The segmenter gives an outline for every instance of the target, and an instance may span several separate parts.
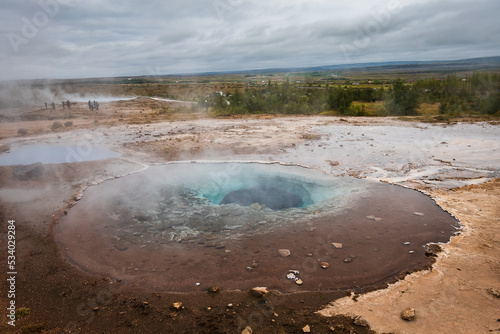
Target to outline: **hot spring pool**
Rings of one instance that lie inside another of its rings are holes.
[[[139,282],[145,286],[173,291],[191,291],[211,285],[232,289],[247,289],[253,286],[266,286],[288,291],[349,288],[354,286],[376,284],[396,276],[402,271],[414,270],[429,263],[423,246],[430,242],[447,242],[458,226],[457,221],[427,197],[415,191],[389,185],[351,178],[330,177],[306,168],[268,164],[242,163],[173,163],[168,165],[154,166],[142,172],[106,182],[88,189],[83,198],[60,221],[56,229],[56,236],[64,255],[83,270],[113,276],[127,282]],[[289,270],[298,270],[304,283],[300,286],[285,278]],[[330,264],[327,269],[320,268],[323,262]],[[281,250],[285,249],[291,254],[285,256]]]

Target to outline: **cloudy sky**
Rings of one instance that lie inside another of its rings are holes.
[[[347,1],[321,0],[124,0],[117,1],[102,0],[2,0],[0,6],[0,80],[43,78],[71,78],[146,75],[324,65],[364,62],[405,60],[441,60],[500,55],[500,2],[496,0],[354,0]]]

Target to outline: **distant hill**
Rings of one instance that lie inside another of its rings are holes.
[[[487,69],[500,68],[500,56],[495,57],[491,57],[473,58],[457,60],[431,61],[403,61],[377,62],[346,64],[330,65],[313,67],[279,68],[274,68],[250,70],[215,72],[199,73],[202,75],[234,74],[250,74],[273,73],[304,72],[320,72],[338,70],[353,70],[376,71],[389,71],[393,70],[414,71],[463,71],[479,69]]]

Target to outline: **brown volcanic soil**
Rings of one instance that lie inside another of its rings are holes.
[[[303,143],[302,135],[316,122],[301,124],[290,119],[278,120],[289,127],[275,128],[276,119],[250,119],[268,129],[274,129],[282,140],[266,138],[260,133],[238,137],[238,142],[226,132],[233,126],[236,130],[245,128],[249,119],[233,119],[229,128],[225,119],[220,121],[225,132],[205,134],[202,126],[197,129],[199,140],[172,140],[166,155],[163,143],[141,143],[140,127],[148,122],[175,121],[176,117],[201,119],[200,113],[187,116],[163,115],[141,108],[141,103],[131,101],[118,108],[118,103],[101,104],[102,114],[90,117],[82,104],[79,114],[68,116],[58,111],[57,119],[74,121],[74,127],[54,134],[50,129],[52,122],[44,112],[38,119],[32,115],[41,111],[18,110],[12,113],[17,116],[0,122],[4,145],[21,141],[29,142],[44,138],[53,139],[76,130],[106,130],[111,137],[116,132],[134,132],[138,140],[123,147],[127,158],[62,165],[46,165],[44,175],[37,180],[21,181],[12,178],[13,167],[0,167],[0,193],[1,245],[6,245],[8,220],[16,220],[16,308],[29,308],[29,314],[21,316],[16,322],[16,327],[8,326],[4,315],[1,327],[1,332],[86,333],[240,333],[248,325],[257,333],[299,333],[308,324],[314,333],[364,333],[374,333],[370,328],[350,317],[361,315],[377,332],[412,333],[480,333],[499,329],[498,317],[499,299],[490,294],[487,289],[499,289],[499,223],[500,181],[449,190],[431,190],[439,204],[464,223],[465,232],[445,247],[432,271],[416,273],[389,288],[369,294],[337,301],[334,308],[328,308],[322,313],[328,317],[316,313],[319,309],[350,292],[344,290],[283,294],[275,289],[267,299],[251,297],[246,291],[228,291],[212,294],[203,291],[191,293],[173,293],[148,289],[140,281],[130,284],[98,274],[85,273],[63,259],[52,233],[56,217],[64,214],[80,190],[95,181],[136,171],[143,166],[134,160],[160,161],[186,155],[183,146],[191,147],[188,156],[194,156],[206,147],[212,150],[240,150],[244,154],[259,152],[278,153],[280,149]],[[406,307],[417,308],[417,320],[412,323],[402,321],[398,315]],[[8,304],[6,280],[2,280],[0,306],[4,311]],[[23,127],[40,137],[26,138],[17,137],[17,129]],[[7,273],[7,254],[4,250],[0,255],[3,271]],[[220,143],[203,140],[208,137],[232,138]],[[184,309],[174,310],[171,306],[175,302],[183,302]],[[131,128],[124,131],[114,125],[129,123]]]

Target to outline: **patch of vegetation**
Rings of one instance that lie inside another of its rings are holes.
[[[15,315],[16,319],[24,317],[30,314],[31,310],[28,308],[27,308],[21,307],[23,308],[18,308],[15,313]]]
[[[42,324],[38,323],[40,324],[35,324],[24,326],[21,331],[21,333],[25,334],[36,333],[41,333],[44,329],[44,328],[43,324]]]
[[[500,75],[493,73],[475,73],[464,78],[451,75],[442,79],[438,78],[404,81],[398,78],[387,85],[380,85],[381,81],[372,81],[368,84],[354,84],[348,80],[340,84],[325,87],[309,82],[306,87],[299,83],[269,81],[259,86],[248,86],[243,90],[237,87],[231,92],[211,94],[200,99],[198,108],[202,108],[207,102],[215,116],[229,116],[239,114],[310,114],[364,116],[415,116],[420,115],[427,120],[448,122],[450,118],[463,117],[470,117],[474,115],[487,115],[500,116]]]

